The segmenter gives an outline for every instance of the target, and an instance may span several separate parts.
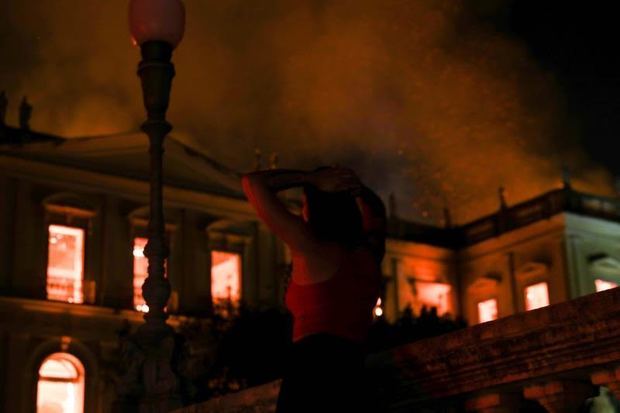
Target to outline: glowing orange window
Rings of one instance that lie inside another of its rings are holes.
[[[618,284],[613,282],[600,279],[596,279],[595,281],[596,291],[599,292],[618,287]]]
[[[50,225],[48,229],[48,254],[47,277],[47,298],[51,300],[65,301],[71,303],[83,303],[83,292],[82,287],[84,258],[84,229],[58,225]]]
[[[148,241],[148,238],[139,237],[134,238],[133,251],[133,303],[136,310],[143,312],[148,312],[148,307],[142,294],[142,287],[146,278],[148,277],[148,259],[144,254],[144,250]],[[164,264],[164,270],[167,271],[167,260]]]
[[[148,312],[148,307],[142,295],[142,286],[148,275],[148,260],[144,253],[144,249],[148,240],[145,238],[135,238],[133,248],[133,303],[136,310],[143,312]]]
[[[46,358],[41,365],[39,369],[39,375],[37,387],[37,413],[83,413],[84,407],[84,369],[82,363],[75,357],[67,353],[54,353]]]
[[[478,314],[479,322],[482,323],[490,321],[496,320],[498,316],[497,303],[497,299],[487,299],[489,300],[482,301],[477,304],[478,310]]]
[[[548,284],[545,281],[525,287],[525,302],[527,311],[532,310],[543,307],[548,306],[549,304]]]
[[[425,306],[429,308],[434,307],[437,309],[437,314],[440,316],[450,312],[450,301],[449,303],[451,287],[449,284],[430,282],[417,282],[415,287],[419,306]]]
[[[239,254],[219,251],[212,251],[211,260],[212,258],[211,277],[211,293],[214,304],[228,303],[237,304],[240,299],[241,275],[241,257]]]

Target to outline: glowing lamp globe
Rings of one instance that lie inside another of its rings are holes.
[[[185,10],[182,0],[131,0],[129,7],[129,17],[130,31],[135,44],[140,45],[149,41],[162,41],[168,43],[174,48],[178,45],[184,34],[185,18]]]

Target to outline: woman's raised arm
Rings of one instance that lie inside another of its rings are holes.
[[[243,189],[249,201],[265,224],[294,251],[303,251],[311,248],[316,244],[308,227],[301,218],[291,213],[286,206],[276,195],[279,191],[290,188],[309,184],[308,173],[296,170],[276,169],[272,170],[252,172],[243,176],[242,181]]]

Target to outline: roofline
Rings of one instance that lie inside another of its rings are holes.
[[[502,207],[496,212],[459,226],[445,228],[412,222],[395,217],[390,217],[389,237],[456,249],[476,244],[481,242],[552,217],[557,214],[567,212],[620,223],[620,200],[615,198],[585,193],[577,191],[568,186],[552,190],[534,198],[521,202],[510,207]]]
[[[503,206],[496,212],[459,226],[445,228],[406,220],[395,216],[388,218],[388,236],[393,239],[416,242],[440,247],[456,249],[472,245],[545,219],[562,212],[570,212],[591,217],[620,222],[620,199],[575,191],[568,183],[561,188],[552,190],[539,196],[508,207]],[[4,125],[0,125],[0,148],[4,146],[19,146],[41,143],[50,143],[54,145],[62,145],[63,143],[87,141],[125,135],[140,134],[141,132],[133,131],[104,135],[67,138]],[[240,178],[242,173],[228,167],[200,151],[189,146],[169,134],[168,139],[181,147],[187,155],[198,159],[217,171],[229,177]]]
[[[65,141],[67,139],[55,135],[38,132],[32,130],[17,128],[2,124],[0,124],[0,146],[20,146],[32,143],[50,142],[59,144]]]

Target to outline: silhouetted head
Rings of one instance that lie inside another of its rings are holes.
[[[312,186],[304,186],[304,218],[317,238],[324,241],[334,241],[342,244],[346,246],[353,246],[360,243],[363,235],[362,218],[355,199],[349,192],[342,192],[332,193],[319,190]]]

